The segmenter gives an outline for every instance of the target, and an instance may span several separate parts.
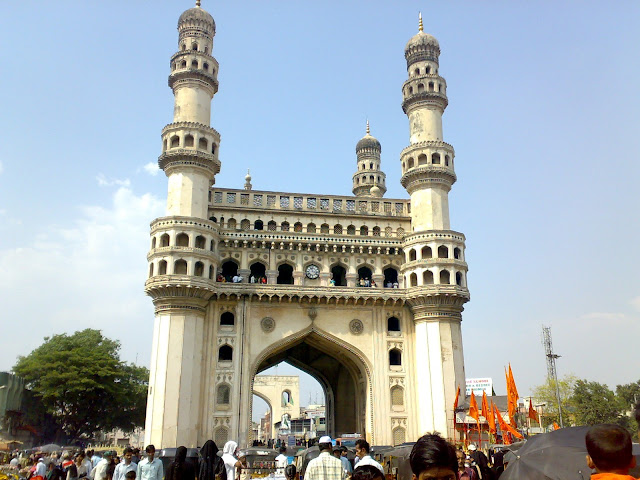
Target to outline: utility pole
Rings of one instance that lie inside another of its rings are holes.
[[[545,347],[545,352],[547,359],[547,371],[548,381],[554,383],[556,392],[556,397],[558,405],[558,410],[560,426],[562,429],[563,425],[563,421],[561,401],[560,393],[556,369],[556,359],[561,357],[553,352],[553,351],[550,327],[542,326],[543,336],[543,343]]]

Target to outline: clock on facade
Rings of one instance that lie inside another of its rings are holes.
[[[305,270],[306,276],[310,279],[317,279],[319,276],[320,271],[318,266],[312,264],[308,266],[307,265],[306,272]]]

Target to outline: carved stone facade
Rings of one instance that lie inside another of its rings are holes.
[[[179,21],[179,52],[172,57],[170,83],[175,95],[174,122],[162,129],[163,150],[158,163],[169,178],[167,216],[152,221],[148,279],[144,287],[156,308],[145,441],[159,447],[200,446],[211,437],[218,443],[234,438],[242,446],[251,442],[252,399],[258,373],[284,360],[314,376],[325,390],[327,434],[362,433],[373,444],[395,444],[414,439],[430,430],[453,436],[453,402],[457,385],[465,382],[460,322],[464,304],[468,299],[463,234],[449,230],[448,192],[455,181],[453,148],[442,141],[442,115],[447,104],[446,83],[438,72],[439,46],[435,38],[420,30],[405,47],[409,79],[403,86],[403,108],[410,122],[410,145],[401,154],[402,181],[411,199],[385,199],[386,181],[380,165],[380,143],[368,132],[357,144],[352,196],[253,191],[249,174],[243,190],[212,187],[219,166],[220,135],[209,126],[211,101],[218,88],[218,62],[211,56],[216,24],[199,5],[184,12]]]

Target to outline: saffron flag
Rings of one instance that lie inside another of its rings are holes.
[[[482,405],[481,410],[481,415],[487,419],[488,419],[490,413],[493,413],[489,411],[487,398],[486,393],[487,392],[483,391]]]
[[[511,390],[514,397],[514,401],[515,399],[516,403],[519,397],[519,394],[517,390],[510,363],[509,364],[509,377],[511,385]]]
[[[509,365],[508,373],[505,368],[506,383],[507,385],[508,407],[508,415],[512,424],[517,425],[514,418],[517,408],[517,403],[519,395],[517,390],[513,376],[512,370],[510,364]]]
[[[494,405],[495,410],[497,419],[503,434],[504,439],[505,433],[509,433],[518,438],[523,439],[522,434],[505,422],[501,414],[496,406]]]
[[[470,405],[468,413],[469,416],[473,418],[479,423],[479,414],[477,402],[474,394],[472,389],[471,394]]]
[[[456,394],[453,407],[454,413],[458,407],[459,396],[460,392],[460,386],[458,385]]]
[[[496,425],[495,420],[494,405],[492,400],[491,402],[491,406],[489,410],[489,414],[486,418],[489,426],[489,432],[494,435],[497,433]]]
[[[528,413],[528,418],[537,422],[540,423],[539,417],[538,414],[535,409],[533,409],[531,400],[530,398]]]
[[[561,429],[560,428],[560,426],[555,422],[553,422],[554,431],[555,430]]]

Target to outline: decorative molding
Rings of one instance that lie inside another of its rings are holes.
[[[352,334],[357,335],[358,335],[362,334],[364,330],[364,326],[362,321],[358,319],[352,319],[349,324],[349,328]]]
[[[266,333],[274,332],[276,324],[274,319],[270,317],[264,317],[261,321],[260,323],[262,330]]]

